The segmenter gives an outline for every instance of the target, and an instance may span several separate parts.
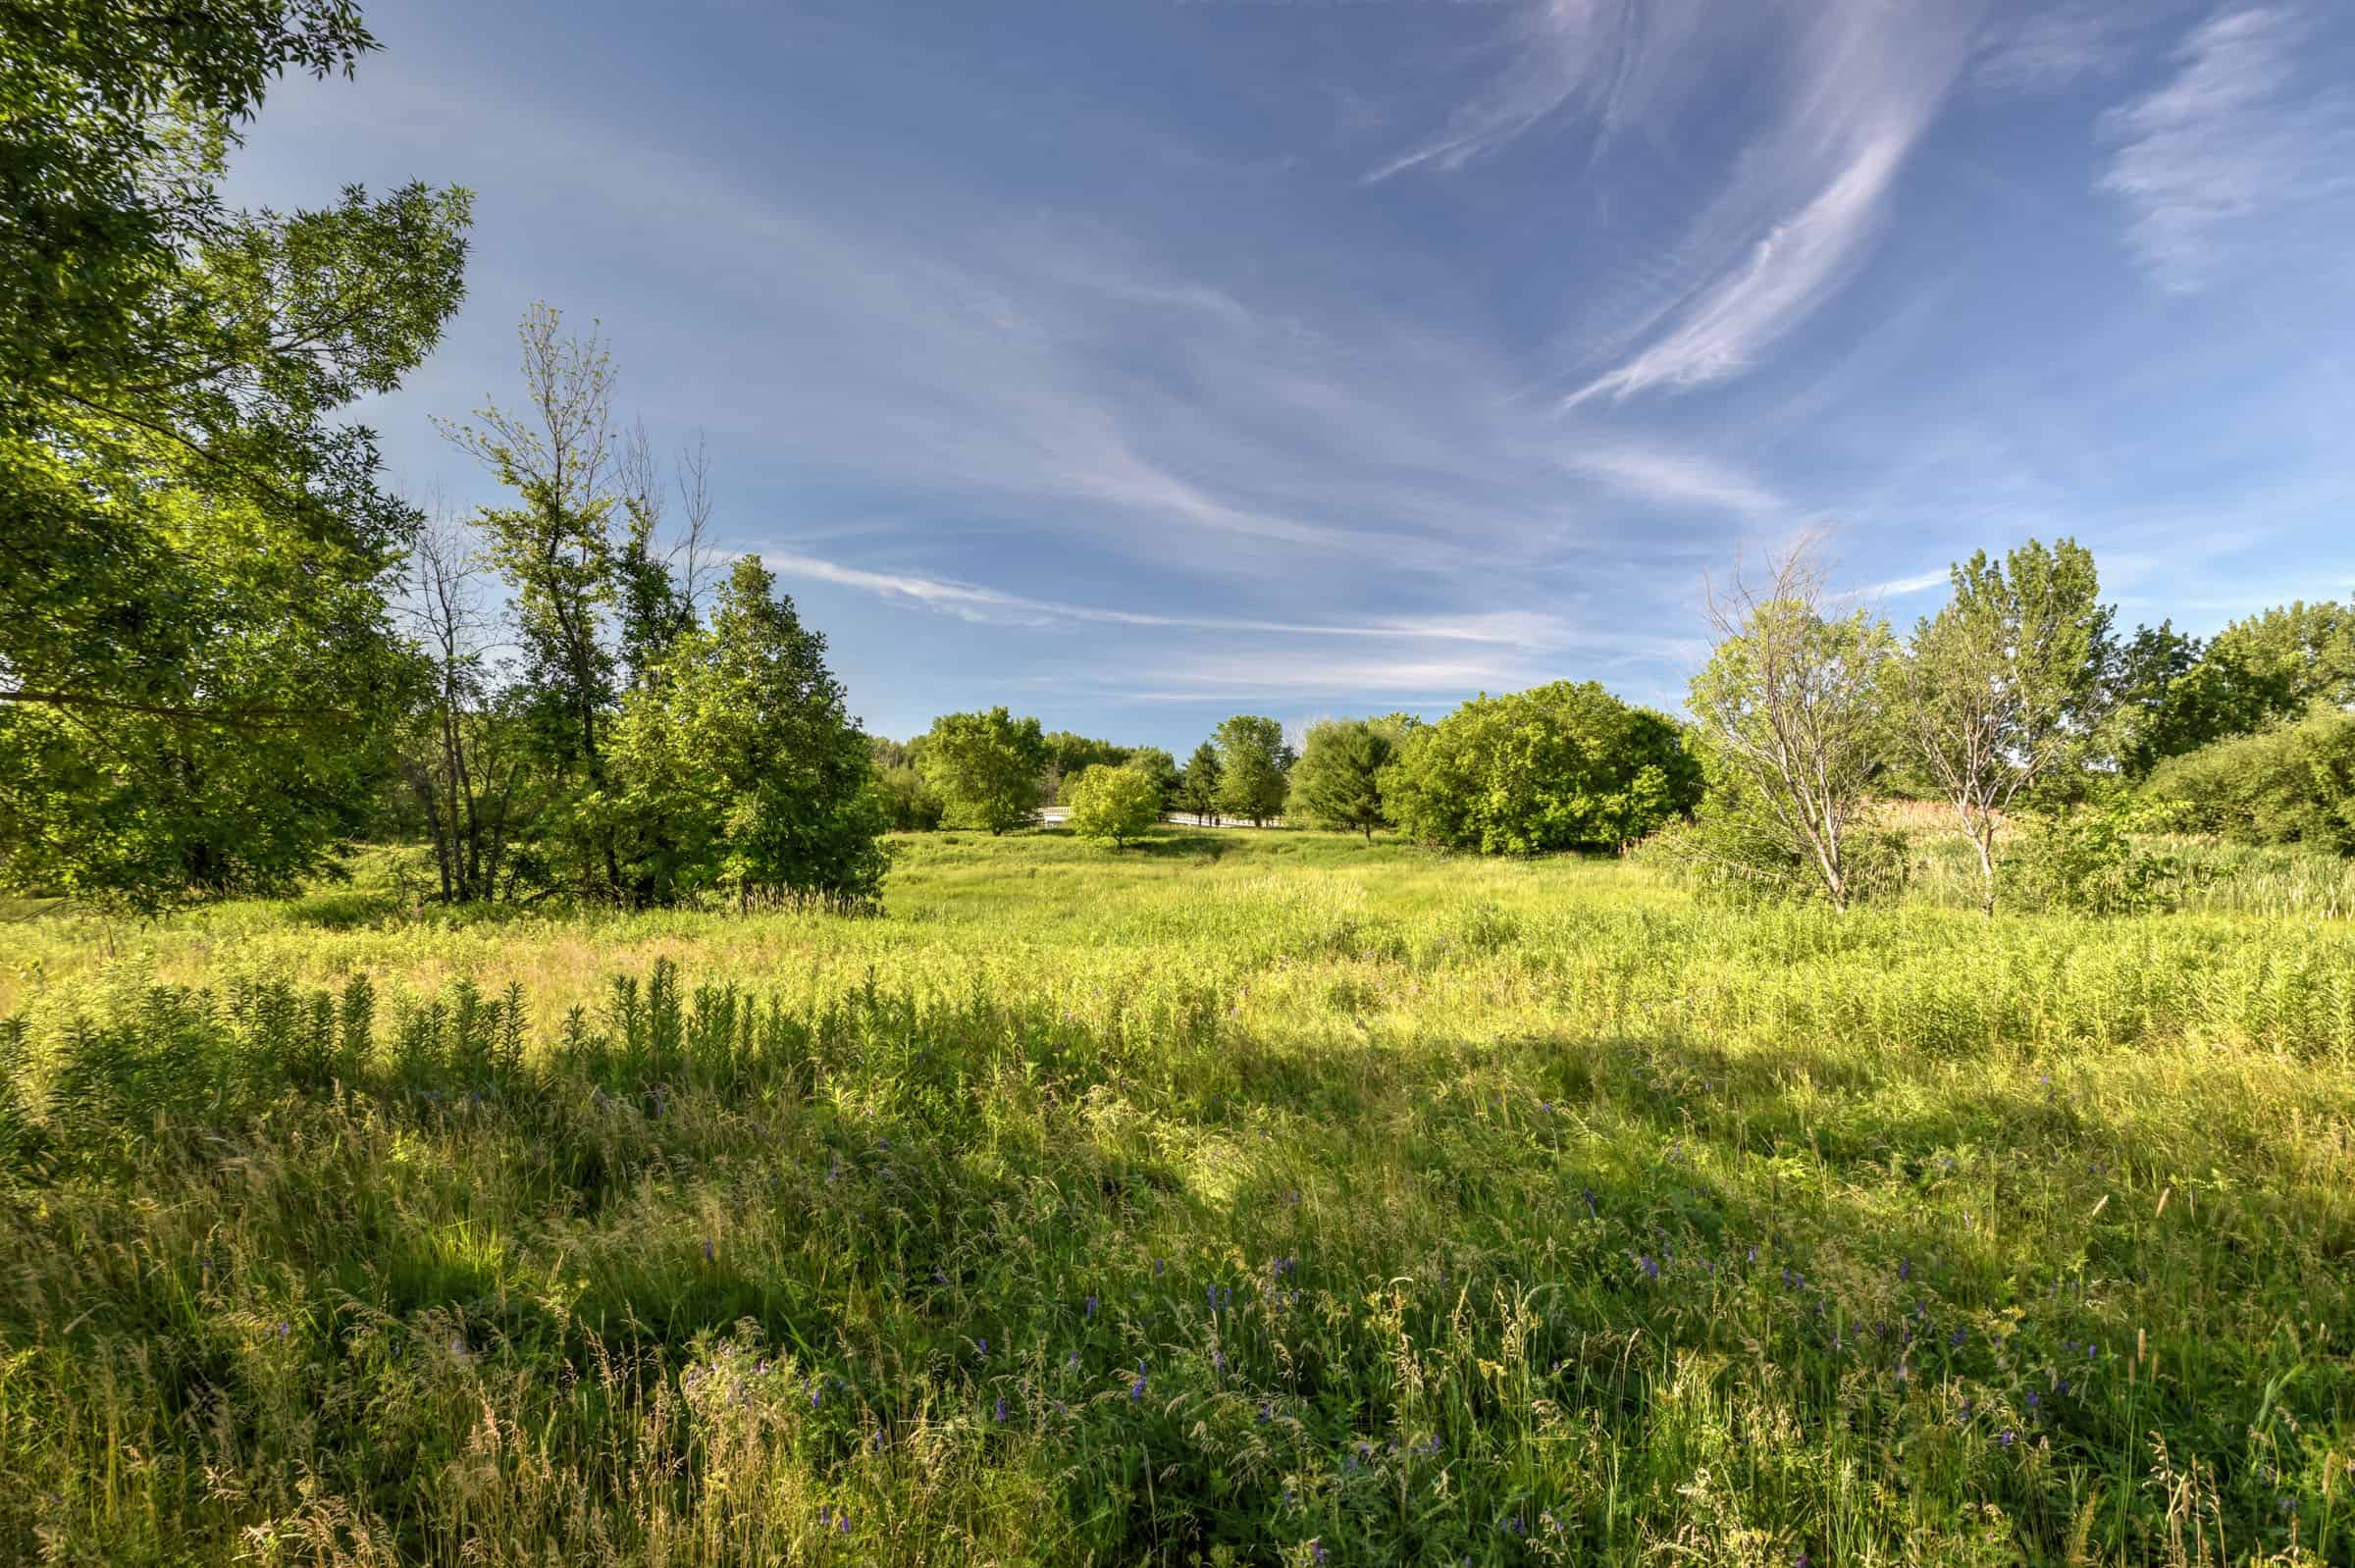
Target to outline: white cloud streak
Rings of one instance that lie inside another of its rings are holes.
[[[1318,623],[1132,611],[1026,597],[973,584],[854,567],[796,552],[769,550],[759,554],[764,565],[779,575],[833,584],[977,623],[1039,626],[1081,624],[1291,636],[1432,640],[1540,648],[1568,648],[1585,642],[1561,619],[1536,612],[1496,611],[1463,615],[1382,617],[1351,623]]]
[[[2119,70],[2131,39],[2156,14],[2169,8],[2165,0],[2076,0],[1990,30],[1972,73],[1976,85],[1999,94],[2029,94],[2059,90],[2086,77],[2105,76]]]
[[[2342,202],[2355,187],[2355,111],[2344,88],[2310,82],[2300,51],[2315,24],[2311,13],[2289,4],[2221,10],[2190,32],[2176,52],[2177,73],[2167,84],[2105,115],[2101,129],[2119,144],[2098,185],[2127,209],[2127,243],[2162,288],[2180,293],[2197,291],[2262,244],[2276,260],[2303,224]]]
[[[1859,265],[1884,219],[1889,198],[1910,152],[1933,119],[1966,59],[1973,4],[1893,5],[1874,0],[1817,0],[1792,38],[1780,117],[1737,161],[1730,186],[1701,218],[1676,264],[1690,286],[1659,337],[1563,399],[1565,409],[1601,396],[1617,401],[1649,390],[1684,391],[1721,382],[1752,368],[1766,350],[1814,313]]]

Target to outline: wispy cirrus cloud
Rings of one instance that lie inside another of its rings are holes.
[[[1967,0],[1898,7],[1871,0],[1827,0],[1793,11],[1778,115],[1735,162],[1729,186],[1702,213],[1674,260],[1684,290],[1648,342],[1562,399],[1565,409],[1600,397],[1620,400],[1648,390],[1687,390],[1725,381],[1753,367],[1765,351],[1810,317],[1856,270],[1881,227],[1899,176],[1963,67],[1979,7]]]
[[[1379,616],[1351,622],[1303,622],[1129,610],[1023,596],[984,586],[907,573],[871,570],[792,551],[760,551],[760,561],[779,575],[846,587],[913,606],[949,614],[977,623],[1040,626],[1082,624],[1302,637],[1441,641],[1536,648],[1565,648],[1608,640],[1582,636],[1562,618],[1533,611],[1486,611],[1459,615]]]
[[[2126,207],[2128,244],[2160,287],[2172,292],[2196,292],[2261,243],[2274,256],[2324,211],[2341,208],[2355,189],[2355,105],[2342,85],[2316,79],[2300,51],[2319,24],[2315,12],[2298,4],[2224,8],[2190,31],[2174,54],[2178,72],[2162,86],[2104,115],[2101,130],[2118,145],[2098,185]]]
[[[1971,75],[1976,84],[1999,95],[2057,91],[2086,78],[2112,75],[2122,68],[2135,36],[2180,0],[2077,0],[1990,27]]]
[[[1458,109],[1445,128],[1365,173],[1364,182],[1372,184],[1414,170],[1452,172],[1500,149],[1573,107],[1587,112],[1606,134],[1680,97],[1696,78],[1698,32],[1705,23],[1729,30],[1729,18],[1704,0],[1546,0],[1516,15],[1497,43],[1504,61],[1484,91]]]

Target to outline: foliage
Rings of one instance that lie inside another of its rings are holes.
[[[2116,658],[2112,678],[2120,715],[2111,750],[2127,777],[2141,779],[2170,758],[2184,756],[2227,737],[2250,734],[2303,714],[2316,704],[2355,705],[2355,611],[2335,601],[2293,602],[2230,624],[2205,645],[2162,625],[2140,630]]]
[[[1700,799],[1700,770],[1685,751],[1675,725],[1657,712],[1625,706],[1596,683],[1558,682],[1516,694],[1478,697],[1432,726],[1411,732],[1382,779],[1384,806],[1400,830],[1426,843],[1492,854],[1524,855],[1584,848],[1616,848],[1643,838],[1671,817],[1691,810]]]
[[[1159,818],[1162,807],[1159,783],[1151,772],[1137,766],[1096,764],[1082,771],[1068,789],[1069,825],[1081,838],[1110,841],[1116,849],[1146,832]]]
[[[1704,741],[1695,747],[1702,780],[1702,800],[1689,820],[1672,820],[1643,844],[1641,854],[1707,903],[1743,908],[1828,900],[1827,885],[1818,868],[1765,803],[1748,771],[1736,768]],[[1850,821],[1841,848],[1845,887],[1849,903],[1886,903],[1906,893],[1911,875],[1911,852],[1906,835],[1873,811]]]
[[[379,490],[374,437],[340,414],[359,397],[392,391],[428,354],[461,295],[469,196],[413,184],[378,200],[353,187],[322,211],[229,213],[216,192],[228,148],[283,70],[345,71],[372,45],[349,5],[207,3],[138,9],[64,0],[0,8],[0,735],[11,786],[0,808],[7,875],[23,885],[151,908],[180,897],[280,886],[332,854],[391,758],[384,738],[411,688],[383,606],[388,582],[417,519],[412,509]]]
[[[915,768],[903,765],[876,769],[873,784],[889,830],[903,832],[935,830],[940,827],[946,808],[943,800]]]
[[[947,714],[937,718],[924,740],[917,767],[946,805],[945,822],[954,826],[984,828],[994,836],[1030,820],[1040,805],[1040,776],[1047,756],[1037,719],[1029,716],[1017,721],[1002,705],[985,711]]]
[[[77,918],[0,927],[0,1130],[10,1223],[0,1227],[0,1559],[212,1563],[254,1552],[347,1562],[1314,1562],[1649,1563],[1682,1541],[1713,1562],[2165,1563],[2190,1516],[2240,1559],[2344,1563],[2355,1551],[2344,1463],[2355,1442],[2355,1278],[2341,1264],[2355,1210],[2345,1163],[2355,1092],[2355,927],[2296,917],[1971,915],[1933,908],[1708,910],[1625,861],[1448,861],[1335,834],[1209,834],[1221,859],[1103,854],[1061,834],[910,844],[883,922],[695,913],[447,915],[322,928],[293,908],[234,901],[148,927],[131,969]]]
[[[2027,790],[2076,765],[2095,742],[2106,693],[2102,677],[2110,665],[2109,611],[2098,603],[2098,579],[2090,552],[2067,538],[2049,549],[2033,539],[1995,564],[1983,550],[1952,568],[1952,599],[1935,616],[1919,621],[1910,646],[1892,665],[1904,728],[1927,776],[1955,810],[1981,862],[1983,882],[1982,911],[1992,914],[1997,898],[1997,830],[2004,814]]]
[[[1128,748],[1126,759],[1121,765],[1136,769],[1146,774],[1155,784],[1159,812],[1166,813],[1179,810],[1182,776],[1174,756],[1166,750],[1154,747]]]
[[[2147,799],[2175,803],[2177,821],[2242,844],[2309,844],[2341,855],[2355,855],[2355,711],[2320,703],[2303,718],[2249,735],[2225,739],[2160,764],[2143,786]]]
[[[1301,816],[1314,825],[1362,832],[1370,843],[1375,828],[1389,823],[1384,801],[1384,774],[1398,754],[1394,731],[1373,720],[1325,720],[1311,727],[1291,778],[1291,797]]]
[[[2030,909],[2068,911],[2099,915],[2126,915],[2163,913],[2175,909],[2198,875],[2183,860],[2151,843],[2148,836],[2168,822],[2165,810],[2120,798],[2084,805],[2050,806],[2027,813],[2017,825],[2018,845],[2007,869],[2007,880],[2018,901]]]
[[[708,627],[681,634],[648,679],[629,693],[612,733],[612,759],[620,784],[614,810],[630,843],[645,847],[631,858],[632,883],[645,903],[666,904],[710,890],[722,891],[741,908],[783,900],[856,909],[872,904],[886,864],[883,812],[871,790],[871,764],[865,738],[845,712],[842,689],[823,663],[824,639],[806,628],[758,556],[740,556],[722,587]]]
[[[1825,616],[1822,574],[1804,544],[1772,564],[1765,585],[1755,590],[1737,581],[1726,598],[1711,600],[1711,620],[1719,638],[1708,663],[1692,681],[1688,705],[1722,778],[1738,782],[1746,832],[1769,840],[1775,857],[1806,865],[1835,909],[1844,910],[1864,891],[1850,850],[1873,808],[1873,786],[1888,754],[1883,702],[1884,673],[1894,646],[1886,625],[1859,608],[1842,616]]]
[[[1178,805],[1201,822],[1219,810],[1220,763],[1218,749],[1212,741],[1203,741],[1192,753],[1181,773],[1178,791]]]
[[[1213,738],[1218,758],[1218,780],[1214,797],[1217,811],[1262,825],[1282,814],[1288,788],[1286,775],[1289,759],[1281,725],[1271,717],[1238,714],[1221,722]]]

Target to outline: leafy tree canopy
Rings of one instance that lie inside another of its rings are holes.
[[[1218,811],[1263,824],[1283,812],[1287,790],[1286,770],[1291,760],[1280,724],[1271,717],[1238,714],[1222,722],[1214,737],[1218,761],[1218,782],[1214,799]]]
[[[1111,842],[1116,849],[1145,833],[1161,815],[1160,785],[1151,772],[1137,766],[1097,764],[1084,770],[1069,789],[1070,827],[1082,838]]]
[[[946,820],[952,825],[982,828],[995,835],[1030,820],[1040,801],[1040,775],[1046,761],[1046,749],[1036,717],[1014,718],[1004,706],[981,711],[941,715],[923,740],[917,767],[947,804]]]
[[[1661,714],[1623,704],[1596,683],[1558,682],[1517,694],[1478,697],[1432,726],[1411,732],[1396,761],[1383,777],[1384,803],[1393,822],[1422,842],[1486,853],[1525,855],[1581,848],[1613,848],[1642,838],[1675,815],[1690,811],[1700,799],[1700,769],[1682,746],[1677,726]]]
[[[372,44],[349,4],[202,0],[162,8],[59,0],[0,7],[0,741],[18,770],[0,811],[39,813],[8,823],[11,879],[149,905],[187,893],[275,886],[318,860],[351,822],[344,785],[383,765],[382,732],[408,693],[384,611],[385,587],[418,522],[413,509],[380,491],[373,435],[335,416],[358,396],[392,391],[431,350],[460,295],[470,197],[414,184],[374,200],[357,187],[316,213],[230,213],[216,194],[227,154],[272,79],[287,70],[347,71]],[[236,764],[267,731],[284,786]],[[153,807],[127,823],[125,805],[145,790]]]
[[[1325,720],[1309,728],[1300,758],[1291,773],[1290,801],[1304,818],[1323,827],[1362,831],[1370,843],[1375,828],[1387,824],[1382,778],[1398,753],[1397,731],[1388,721]]]

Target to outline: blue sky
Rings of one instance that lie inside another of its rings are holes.
[[[236,196],[288,208],[415,177],[479,192],[469,300],[430,366],[369,413],[400,485],[464,507],[496,497],[428,420],[516,395],[516,319],[539,298],[611,339],[620,405],[665,446],[703,433],[713,464],[719,544],[771,560],[874,731],[906,736],[940,711],[1003,702],[1056,726],[1186,750],[1226,713],[1440,712],[1474,692],[1585,677],[1672,709],[1701,653],[1701,579],[1811,528],[1827,534],[1838,579],[1904,624],[1933,607],[1956,555],[2068,533],[2092,547],[2122,616],[2206,630],[2266,603],[2355,589],[2355,11],[2341,0],[2179,5],[2175,0],[1011,0],[526,4],[375,0],[367,20],[385,46],[352,82],[288,83],[272,97],[233,172]]]

